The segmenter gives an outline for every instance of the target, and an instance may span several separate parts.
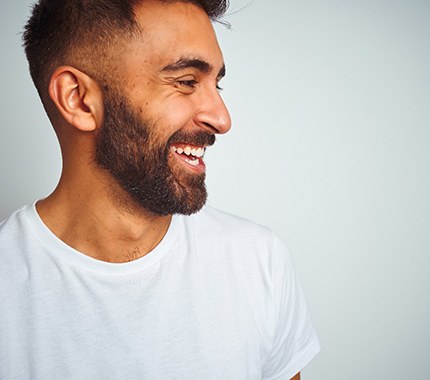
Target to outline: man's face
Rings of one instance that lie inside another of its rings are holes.
[[[116,84],[105,89],[105,103],[104,122],[97,140],[97,161],[100,166],[108,170],[114,178],[140,206],[156,215],[164,215],[176,213],[190,214],[196,212],[204,205],[207,196],[204,183],[205,167],[202,156],[207,146],[212,145],[215,140],[214,134],[227,132],[230,127],[230,117],[216,87],[224,74],[223,58],[211,24],[204,11],[192,4],[149,1],[136,9],[136,17],[142,30],[142,37],[131,42],[127,47],[124,59],[123,75],[110,81]]]

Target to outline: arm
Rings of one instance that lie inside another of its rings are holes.
[[[301,287],[294,270],[292,260],[287,248],[278,237],[274,234],[271,269],[273,286],[272,318],[272,334],[273,340],[271,354],[263,369],[263,378],[282,378],[294,380],[300,380],[300,372],[320,350],[320,346],[312,324]]]

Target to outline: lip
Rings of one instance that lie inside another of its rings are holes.
[[[188,170],[194,173],[199,174],[204,173],[206,169],[206,166],[204,162],[203,157],[195,157],[191,155],[187,155],[183,153],[182,154],[176,153],[176,149],[180,148],[184,149],[188,147],[195,149],[201,148],[204,149],[208,146],[201,146],[192,144],[184,143],[175,143],[170,146],[170,152],[171,156],[175,158],[180,164]],[[194,162],[198,161],[198,164],[191,164],[190,161]]]

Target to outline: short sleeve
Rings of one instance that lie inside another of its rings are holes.
[[[263,369],[263,380],[289,380],[304,368],[316,355],[320,350],[320,345],[309,314],[301,287],[295,273],[291,256],[283,242],[274,234],[272,266],[273,290],[274,294],[273,317],[273,342],[270,356]]]

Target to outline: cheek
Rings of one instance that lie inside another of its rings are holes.
[[[155,113],[156,117],[156,123],[164,127],[165,134],[169,136],[178,130],[193,127],[193,119],[195,110],[191,100],[181,95],[183,98],[169,99],[158,106]]]

